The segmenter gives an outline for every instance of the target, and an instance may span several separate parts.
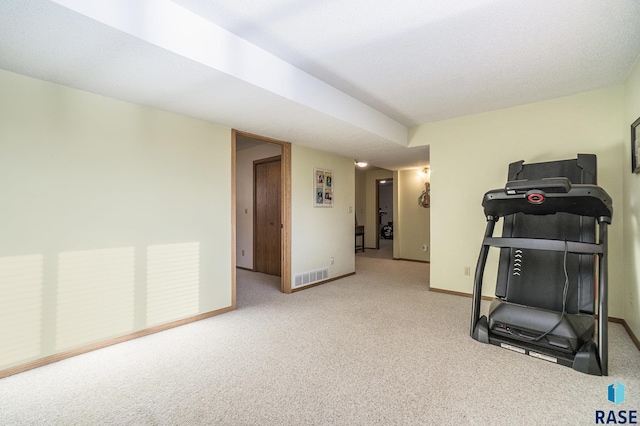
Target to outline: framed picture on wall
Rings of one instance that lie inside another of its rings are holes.
[[[313,177],[314,185],[314,207],[333,207],[333,171],[315,168]]]
[[[631,154],[632,162],[632,173],[640,173],[640,131],[638,131],[638,127],[640,127],[640,117],[631,125],[631,148],[632,150]]]

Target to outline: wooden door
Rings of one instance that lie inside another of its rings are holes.
[[[254,271],[277,276],[281,276],[281,156],[254,161]]]

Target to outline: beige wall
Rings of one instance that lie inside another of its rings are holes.
[[[609,262],[610,278],[610,315],[616,317],[624,316],[623,252],[622,248],[623,174],[627,174],[628,164],[624,160],[625,149],[622,121],[623,90],[621,86],[522,106],[423,125],[412,129],[410,146],[430,144],[431,186],[431,286],[435,288],[472,293],[473,277],[464,275],[464,267],[475,268],[485,226],[485,221],[481,205],[482,196],[487,190],[504,187],[509,163],[520,160],[535,162],[575,158],[577,153],[592,153],[598,155],[599,183],[613,197],[614,207],[613,224],[610,228]],[[494,249],[488,261],[485,278],[484,295],[494,295],[497,257]]]
[[[0,369],[169,321],[231,306],[231,132],[228,128],[59,86],[0,70],[0,200],[0,343]]]
[[[404,170],[398,172],[397,198],[397,219],[394,223],[394,257],[404,259],[430,261],[430,209],[418,206],[418,198],[425,189],[425,184],[428,180],[428,176],[422,174],[420,169]],[[427,252],[423,251],[423,245],[427,245]]]
[[[253,213],[254,206],[253,173],[253,162],[256,160],[281,155],[281,146],[276,144],[268,143],[255,147],[238,151],[236,155],[236,260],[237,266],[249,269],[253,269]]]
[[[640,117],[640,61],[635,66],[624,87],[624,119],[622,123],[622,130],[624,137],[624,161],[622,165],[622,171],[624,178],[624,203],[619,210],[624,213],[624,280],[626,284],[626,290],[623,298],[624,317],[637,338],[640,338],[640,174],[631,174],[630,169],[631,160],[630,143],[630,124]]]
[[[354,210],[355,190],[354,160],[294,144],[292,148],[292,217],[291,221],[292,225],[292,289],[295,284],[295,275],[329,267],[329,279],[355,272],[354,232],[355,220]],[[334,204],[332,208],[314,207],[314,167],[333,171],[333,196]],[[335,260],[331,265],[331,258]]]

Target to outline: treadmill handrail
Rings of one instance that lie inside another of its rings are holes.
[[[569,253],[582,254],[603,254],[603,249],[602,245],[598,244],[559,240],[540,239],[528,238],[515,238],[489,237],[484,239],[483,245],[501,248],[514,248],[553,251],[564,252],[565,248]]]
[[[493,216],[502,217],[517,213],[540,215],[554,214],[561,212],[596,218],[600,221],[611,223],[611,218],[613,214],[612,200],[605,190],[596,185],[574,184],[566,193],[546,192],[540,189],[534,189],[524,193],[507,193],[504,188],[492,190],[485,193],[482,204],[484,208],[485,216]]]
[[[508,181],[505,187],[505,192],[508,194],[525,193],[531,190],[540,190],[549,193],[568,193],[572,186],[570,180],[565,177],[557,177],[553,178],[544,178],[536,180],[518,180]]]

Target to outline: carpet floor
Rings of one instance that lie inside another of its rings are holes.
[[[379,244],[379,249],[372,248],[368,248],[363,251],[356,251],[356,257],[368,257],[380,259],[393,259],[393,239],[380,239]]]
[[[191,324],[102,349],[0,380],[0,425],[424,425],[594,425],[596,410],[640,410],[640,354],[620,324],[610,324],[610,377],[587,376],[567,368],[474,341],[468,335],[471,305],[469,298],[428,291],[429,264],[356,257],[356,275],[289,295],[278,292],[279,279],[238,269],[237,310]],[[626,400],[617,407],[607,400],[607,387],[616,380],[626,386]]]

